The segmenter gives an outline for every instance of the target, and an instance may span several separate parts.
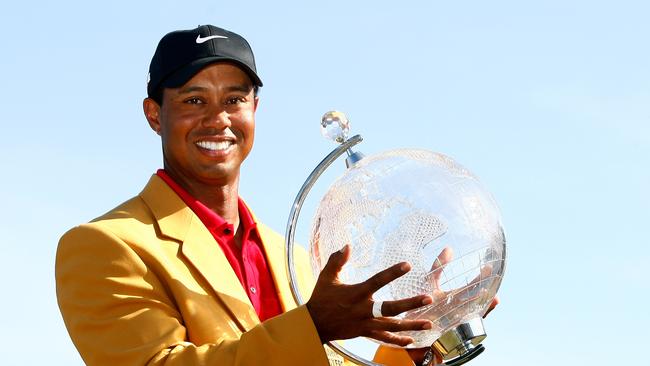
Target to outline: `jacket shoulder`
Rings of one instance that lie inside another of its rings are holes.
[[[153,216],[141,196],[135,196],[100,216],[90,221],[90,223],[111,224],[115,224],[127,222],[131,222],[135,220],[142,223],[148,224],[153,221]]]
[[[62,236],[60,243],[64,241],[69,236],[81,233],[105,232],[125,239],[136,234],[141,234],[142,229],[149,232],[155,221],[153,215],[141,197],[135,196],[87,223],[75,227],[71,229]]]

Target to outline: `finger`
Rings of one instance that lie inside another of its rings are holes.
[[[445,296],[456,304],[475,300],[481,297],[480,301],[483,303],[488,300],[487,295],[484,291],[480,291],[486,286],[484,282],[489,281],[492,273],[492,266],[488,264],[481,267],[480,272],[475,278],[466,285],[462,287],[449,292],[446,292],[439,296]],[[489,308],[485,313],[492,311]],[[436,295],[435,290],[433,295]]]
[[[453,251],[451,247],[445,247],[438,256],[434,262],[431,268],[433,284],[433,288],[439,288],[439,282],[442,272],[443,267],[453,259]]]
[[[330,281],[336,280],[342,268],[348,260],[350,256],[350,246],[346,244],[343,248],[331,254],[329,258],[327,263],[321,272],[321,276]]]
[[[443,359],[441,355],[439,353],[435,352],[434,353],[435,359],[435,363],[433,364],[443,364]]]
[[[433,302],[433,298],[428,295],[421,295],[410,298],[400,300],[390,301],[384,301],[382,307],[381,312],[384,317],[389,317],[396,316],[404,312],[422,307],[423,306],[431,304]]]
[[[479,275],[474,278],[468,285],[469,286],[474,285],[478,283],[483,280],[487,279],[492,273],[492,265],[490,264],[485,264],[480,268],[480,272]]]
[[[484,314],[483,317],[484,319],[500,302],[498,296],[495,296],[487,310]]]
[[[412,320],[408,319],[386,318],[375,318],[370,324],[370,329],[374,331],[403,332],[401,331],[415,331],[428,330],[432,328],[433,324],[431,321],[423,319],[418,319]]]
[[[480,295],[481,283],[489,279],[492,273],[492,267],[489,263],[480,268],[480,273],[470,282],[458,292],[462,294],[463,299],[467,300],[474,299],[478,298]]]
[[[422,364],[422,362],[426,353],[430,348],[428,347],[423,347],[425,348],[406,349],[404,350],[408,353],[412,360],[414,360],[417,365]]]
[[[412,337],[398,335],[390,332],[384,331],[371,331],[368,337],[379,341],[384,343],[396,345],[402,347],[408,346],[410,344],[414,341]]]
[[[403,275],[409,271],[410,271],[411,267],[407,262],[402,262],[394,265],[384,270],[379,272],[371,277],[367,280],[359,284],[363,292],[364,292],[368,295],[372,294],[387,284]]]

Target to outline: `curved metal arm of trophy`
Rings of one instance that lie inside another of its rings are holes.
[[[302,206],[309,192],[318,179],[322,174],[335,160],[346,152],[350,155],[350,148],[363,140],[360,135],[356,135],[346,140],[349,129],[349,121],[343,113],[334,111],[326,112],[321,121],[321,133],[327,138],[340,144],[340,145],[327,155],[314,169],[303,184],[296,197],[292,206],[287,224],[285,236],[285,244],[287,263],[287,270],[292,294],[297,304],[304,304],[298,285],[297,276],[295,271],[294,256],[294,247],[295,231]],[[355,362],[372,366],[379,365],[356,355],[335,343],[330,341],[329,346],[342,356],[352,360]]]
[[[294,248],[295,232],[301,209],[308,194],[317,180],[330,165],[353,146],[361,142],[364,139],[359,135],[355,135],[344,142],[327,155],[316,167],[311,173],[303,184],[296,197],[292,206],[287,224],[285,235],[285,246],[287,262],[287,271],[290,283],[290,287],[296,303],[300,305],[304,304],[298,285],[294,259]],[[331,348],[342,356],[359,364],[364,364],[370,366],[382,366],[357,355],[351,352],[334,342],[327,343]]]

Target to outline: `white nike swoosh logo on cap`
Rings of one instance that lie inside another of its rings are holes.
[[[229,37],[217,35],[209,36],[202,38],[201,35],[198,35],[196,39],[196,43],[199,44],[200,44],[212,39],[219,38],[227,39]]]

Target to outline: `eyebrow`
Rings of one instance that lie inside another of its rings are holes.
[[[249,84],[236,84],[238,85],[227,86],[225,89],[226,92],[231,92],[236,91],[248,93],[253,89],[253,86]],[[177,94],[187,94],[195,92],[204,92],[210,90],[206,87],[195,85],[191,85],[186,87],[179,90]]]
[[[207,89],[206,87],[191,85],[189,86],[184,88],[178,91],[178,94],[186,94],[198,91],[206,91]]]
[[[238,91],[247,93],[253,90],[253,86],[250,84],[239,84],[237,85],[229,86],[224,89],[228,92],[237,91]]]

